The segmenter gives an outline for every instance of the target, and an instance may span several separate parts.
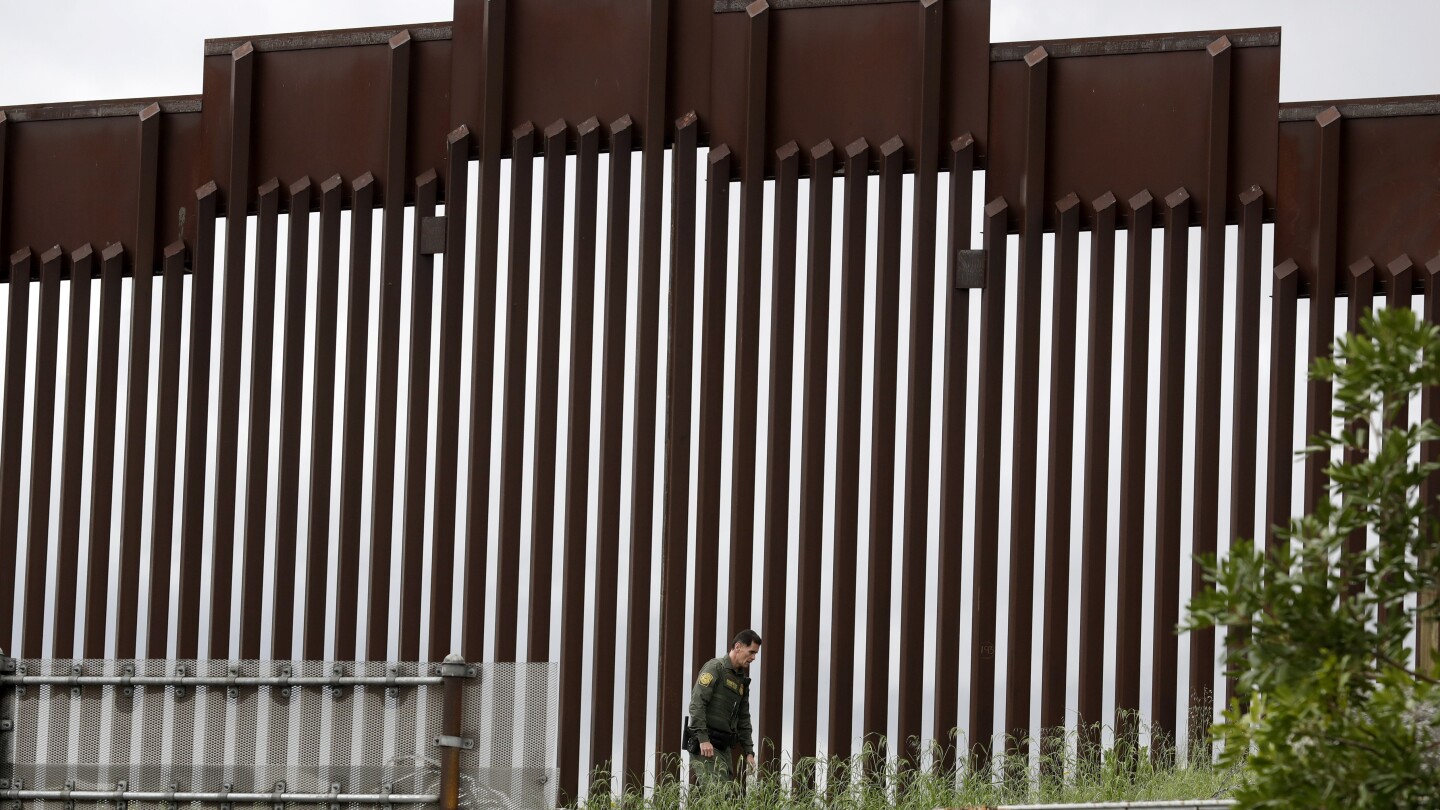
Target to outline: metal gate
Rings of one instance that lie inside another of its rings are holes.
[[[0,565],[0,627],[23,657],[418,661],[455,648],[469,660],[558,662],[559,796],[577,797],[587,769],[607,763],[639,781],[677,744],[688,678],[738,628],[758,625],[765,638],[756,709],[766,757],[850,756],[861,740],[942,741],[949,753],[1137,709],[1173,735],[1223,678],[1213,634],[1170,632],[1197,577],[1187,555],[1261,533],[1325,492],[1319,464],[1291,470],[1305,434],[1329,426],[1328,391],[1299,373],[1365,305],[1418,306],[1440,323],[1440,97],[1278,104],[1281,32],[1267,29],[990,44],[988,0],[457,0],[453,23],[207,41],[202,96],[0,110],[0,272],[7,314],[0,428],[0,531],[17,566]]]

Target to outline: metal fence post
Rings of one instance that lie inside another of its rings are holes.
[[[440,781],[439,802],[441,810],[458,810],[460,778],[460,750],[474,748],[474,740],[461,737],[464,680],[475,676],[476,669],[467,665],[459,654],[452,653],[446,657],[439,669],[443,680],[443,705],[441,719],[441,734],[435,738],[435,744],[440,749]]]

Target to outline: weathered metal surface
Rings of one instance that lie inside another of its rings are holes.
[[[1293,259],[1299,268],[1302,294],[1308,295],[1317,284],[1317,272],[1331,273],[1366,257],[1382,267],[1402,254],[1422,263],[1440,254],[1440,96],[1284,104],[1281,109],[1279,175],[1274,255],[1277,263]],[[1335,272],[1337,295],[1348,293],[1346,273]]]
[[[1145,190],[1158,197],[1183,187],[1193,195],[1192,224],[1198,224],[1216,184],[1211,182],[1211,102],[1214,97],[1210,47],[1223,37],[1228,39],[1232,56],[1228,111],[1230,140],[1225,186],[1234,191],[1257,183],[1270,196],[1276,189],[1276,138],[1280,47],[1278,29],[1244,32],[1205,32],[1142,38],[1119,38],[997,45],[992,51],[990,141],[993,146],[986,176],[987,198],[1019,199],[1025,175],[1025,109],[1026,54],[1043,44],[1051,58],[1043,205],[1047,230],[1054,227],[1053,205],[1070,192],[1088,201],[1108,192],[1123,200]],[[1235,198],[1227,195],[1227,222],[1238,222],[1240,207]],[[1011,213],[1011,230],[1016,232],[1024,215],[1023,204]],[[1120,225],[1129,225],[1129,213],[1121,210]],[[1092,226],[1086,216],[1081,226]]]

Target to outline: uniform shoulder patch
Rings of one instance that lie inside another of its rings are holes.
[[[699,683],[703,686],[709,686],[714,680],[714,675],[710,672],[702,672],[699,679]]]

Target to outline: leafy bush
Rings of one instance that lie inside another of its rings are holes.
[[[1316,359],[1310,376],[1334,382],[1335,419],[1344,429],[1314,437],[1305,452],[1329,459],[1330,497],[1277,533],[1279,541],[1261,553],[1252,542],[1238,542],[1224,559],[1201,561],[1213,589],[1195,594],[1185,629],[1226,626],[1246,639],[1227,654],[1249,704],[1236,700],[1213,731],[1223,746],[1221,765],[1243,766],[1246,778],[1235,794],[1240,807],[1411,808],[1440,806],[1440,691],[1435,672],[1413,669],[1408,641],[1418,621],[1435,621],[1440,502],[1433,482],[1440,467],[1421,452],[1433,452],[1440,430],[1430,420],[1409,421],[1408,406],[1427,387],[1440,385],[1440,331],[1407,309],[1387,309],[1364,319],[1361,332],[1339,339],[1330,358]]]

